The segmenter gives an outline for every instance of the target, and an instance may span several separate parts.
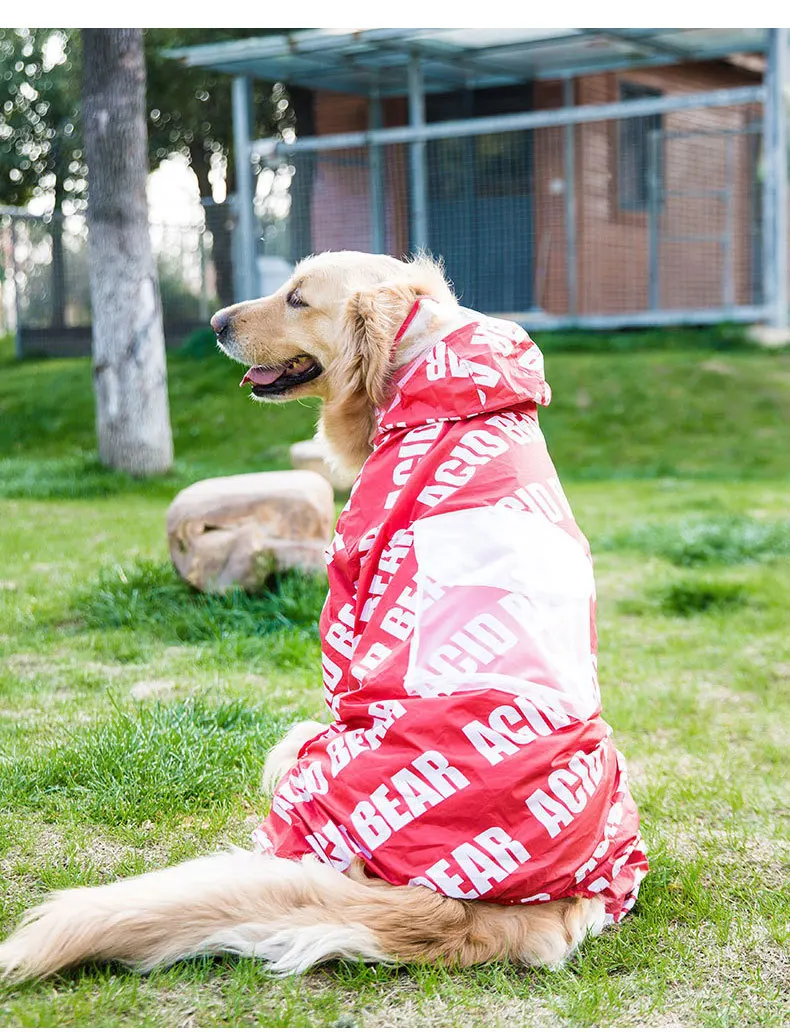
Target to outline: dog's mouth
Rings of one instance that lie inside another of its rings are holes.
[[[295,387],[310,381],[321,375],[323,369],[319,362],[310,356],[305,354],[296,356],[288,361],[274,366],[256,366],[249,369],[239,385],[251,384],[251,393],[257,397],[264,397],[282,394]]]

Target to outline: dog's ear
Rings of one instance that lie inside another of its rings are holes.
[[[385,401],[395,335],[411,309],[420,291],[410,284],[393,282],[355,293],[347,302],[343,319],[343,338],[341,345],[345,380],[353,392],[364,391],[375,405],[382,406]]]

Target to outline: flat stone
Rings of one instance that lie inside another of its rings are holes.
[[[354,476],[346,475],[335,469],[327,457],[325,447],[319,438],[315,438],[294,443],[289,450],[291,465],[298,470],[310,470],[322,475],[337,491],[349,491],[354,482]]]
[[[766,348],[782,348],[790,345],[790,327],[778,327],[767,325],[756,325],[749,327],[748,332],[749,337],[758,344]]]
[[[310,469],[237,475],[210,479],[195,483],[178,494],[167,512],[167,532],[171,558],[178,572],[188,583],[201,590],[221,593],[236,585],[251,593],[262,590],[271,574],[290,570],[317,571],[325,569],[325,550],[331,538],[335,515],[333,490],[325,478]]]

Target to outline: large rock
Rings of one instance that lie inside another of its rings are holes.
[[[260,590],[272,573],[293,569],[311,571],[325,568],[324,551],[331,538],[335,513],[332,487],[316,472],[300,470],[249,474],[209,479],[195,483],[178,494],[167,512],[167,530],[171,557],[178,572],[187,581],[199,590],[221,592],[238,585],[251,593]]]
[[[354,482],[354,476],[345,475],[334,468],[327,457],[325,447],[320,439],[317,437],[313,439],[297,442],[291,446],[289,451],[292,468],[299,470],[311,470],[323,476],[337,491],[349,491]]]

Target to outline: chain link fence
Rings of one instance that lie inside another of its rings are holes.
[[[496,132],[467,120],[421,141],[424,173],[423,239],[433,255],[441,256],[463,304],[492,314],[507,315],[534,329],[568,325],[596,328],[681,322],[758,321],[765,317],[763,204],[762,105],[751,102],[594,119],[548,111],[540,113],[547,124]],[[329,136],[303,139],[296,148],[281,144],[259,171],[255,198],[256,282],[260,295],[276,290],[298,259],[319,251],[348,249],[404,255],[414,248],[415,222],[413,147],[406,128],[399,139],[351,146]],[[39,218],[6,209],[0,216],[0,332],[16,332],[19,355],[90,353],[90,299],[85,218]],[[235,205],[206,205],[201,220],[190,226],[151,225],[168,346],[178,346],[194,329],[206,327],[212,311],[241,297],[239,272],[251,256],[241,254]]]
[[[424,237],[427,249],[442,259],[463,303],[490,313],[511,315],[533,327],[575,323],[593,325],[759,319],[763,296],[763,259],[760,104],[707,107],[498,132],[480,131],[423,140],[426,211]],[[407,254],[413,245],[414,202],[408,142],[370,142],[363,146],[338,146],[318,136],[289,151],[281,145],[268,173],[288,182],[288,202],[271,222],[264,248],[295,260],[309,253],[342,249]]]
[[[88,242],[88,231],[84,215],[35,217],[23,212],[6,210],[0,216],[0,335],[14,333],[18,356],[74,356],[91,354],[91,320]],[[213,310],[234,301],[233,276],[233,209],[229,204],[207,213],[204,221],[191,225],[152,224],[150,228],[153,251],[157,262],[166,341],[169,347],[179,346],[194,330],[206,327]]]

